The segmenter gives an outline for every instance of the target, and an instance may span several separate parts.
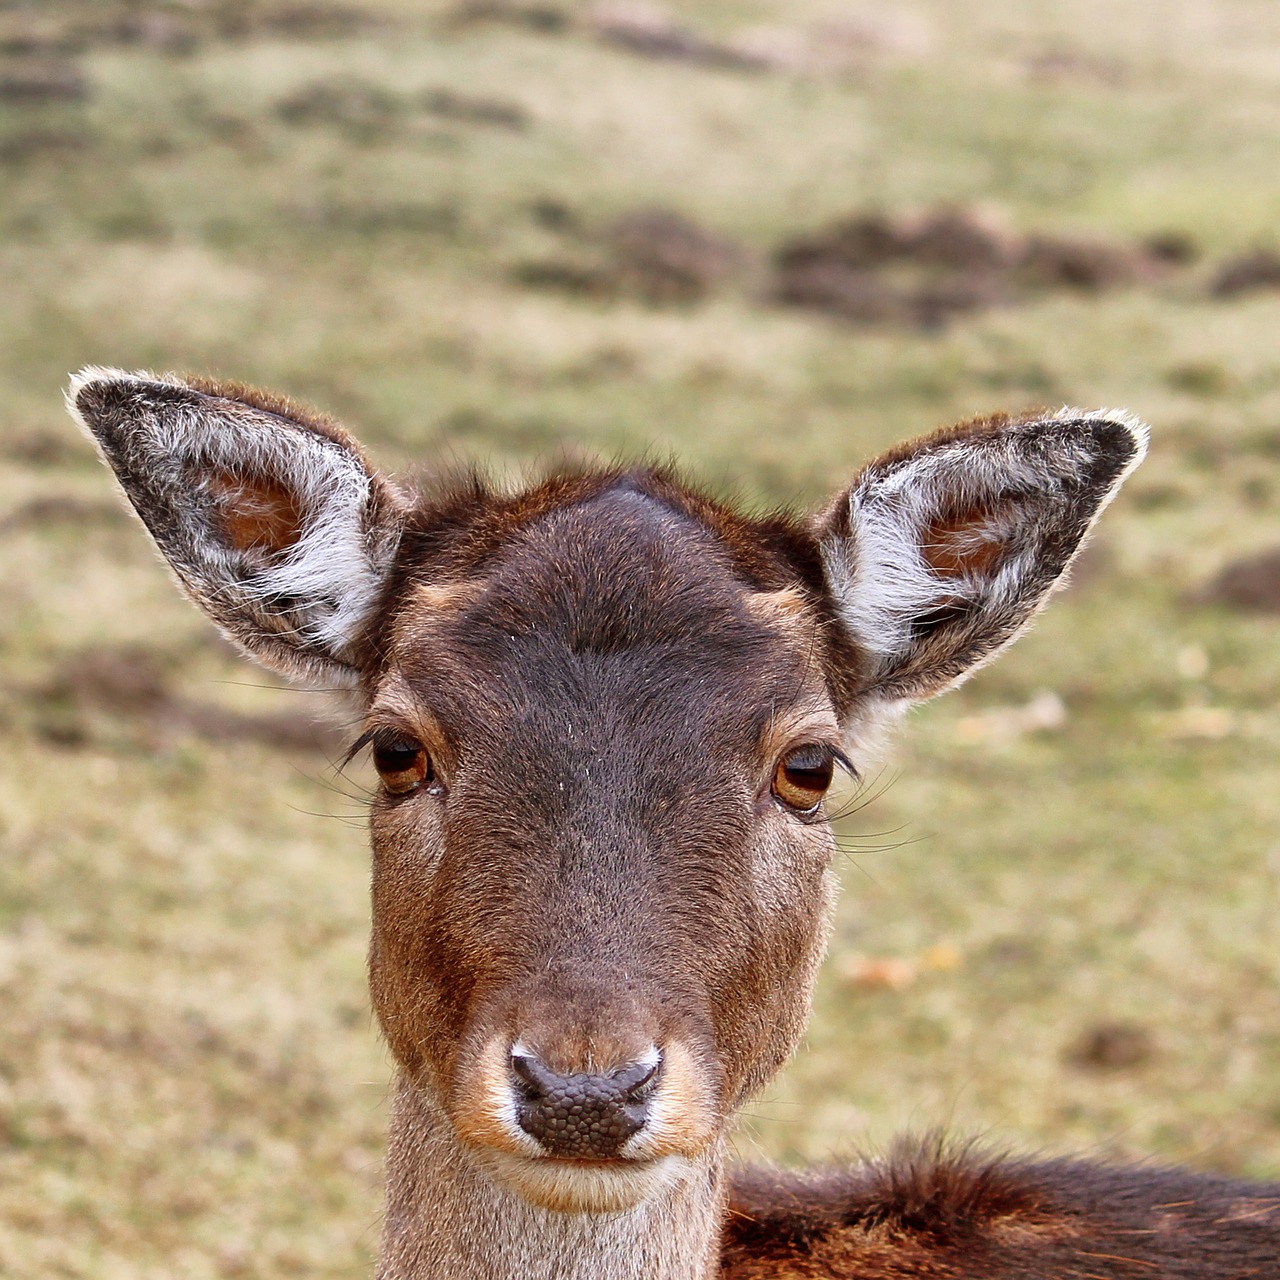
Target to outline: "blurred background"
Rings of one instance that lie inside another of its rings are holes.
[[[179,597],[59,403],[67,372],[87,362],[220,373],[290,393],[341,415],[389,469],[467,457],[514,477],[556,455],[679,457],[697,479],[752,505],[818,501],[876,449],[968,414],[1038,405],[1126,406],[1156,426],[1151,457],[1107,516],[1074,581],[1030,637],[967,687],[914,715],[890,761],[840,820],[844,894],[806,1048],[743,1124],[741,1153],[791,1161],[839,1158],[932,1125],[1027,1150],[1152,1158],[1251,1175],[1280,1175],[1280,768],[1280,347],[1280,8],[1269,0],[708,0],[671,7],[548,0],[0,0],[0,1273],[12,1278],[365,1276],[376,1243],[388,1065],[367,1013],[363,764],[336,776],[341,737],[316,720],[314,702],[240,663]]]

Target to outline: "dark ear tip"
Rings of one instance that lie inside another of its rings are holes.
[[[131,406],[135,409],[148,392],[155,393],[166,387],[180,388],[181,384],[173,379],[143,371],[133,372],[97,366],[86,366],[71,376],[65,395],[67,410],[82,426],[96,434],[113,412]]]
[[[1066,407],[1054,416],[1056,420],[1086,431],[1096,443],[1100,452],[1112,458],[1126,474],[1141,462],[1147,451],[1150,427],[1126,410],[1104,410],[1084,412]]]
[[[65,395],[68,408],[74,412],[85,414],[106,406],[118,398],[128,385],[152,379],[151,375],[127,373],[121,370],[96,366],[86,366],[71,376]]]

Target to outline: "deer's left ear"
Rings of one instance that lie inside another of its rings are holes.
[[[828,588],[841,622],[867,658],[862,693],[879,701],[924,699],[955,685],[1017,637],[1060,581],[1094,521],[1145,452],[1147,429],[1126,415],[1065,410],[1049,418],[1023,421],[992,419],[963,425],[900,447],[869,464],[819,519],[818,532]]]
[[[235,385],[90,367],[74,377],[67,398],[69,409],[95,441],[185,592],[246,652],[271,668],[337,685],[355,683],[361,664],[359,638],[381,593],[400,538],[402,515],[398,494],[370,468],[357,444],[342,428],[279,397]]]

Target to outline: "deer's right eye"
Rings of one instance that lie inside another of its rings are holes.
[[[433,781],[434,775],[430,758],[424,746],[413,738],[399,736],[375,739],[372,752],[374,765],[387,792],[396,796],[406,795]]]

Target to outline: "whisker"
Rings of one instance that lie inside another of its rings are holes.
[[[290,804],[285,806],[293,812],[305,816],[335,820],[356,830],[364,830],[366,825],[363,820],[351,816],[310,810]]]

